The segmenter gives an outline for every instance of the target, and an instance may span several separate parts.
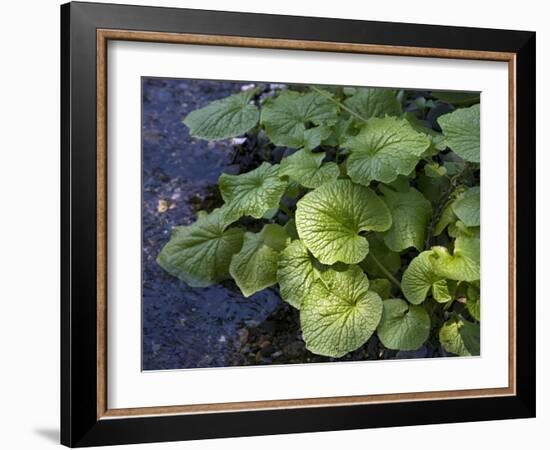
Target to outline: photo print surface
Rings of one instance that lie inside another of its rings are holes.
[[[471,356],[480,354],[480,93],[339,86],[328,86],[142,77],[142,370],[163,370],[260,365]]]

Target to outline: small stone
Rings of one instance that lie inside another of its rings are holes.
[[[166,200],[162,199],[158,201],[158,205],[157,209],[160,214],[164,213],[168,210],[169,206],[169,204]]]
[[[245,143],[246,142],[246,138],[244,137],[234,137],[236,138],[231,138],[231,140],[230,140],[232,145],[241,145]]]

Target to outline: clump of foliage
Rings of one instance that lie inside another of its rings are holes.
[[[268,156],[256,169],[239,175],[221,174],[218,185],[225,205],[209,213],[199,212],[196,223],[175,228],[169,241],[158,256],[158,263],[168,272],[194,287],[205,287],[231,277],[246,297],[270,286],[278,285],[282,299],[300,311],[300,322],[306,347],[314,353],[338,358],[362,346],[375,333],[386,348],[396,350],[416,350],[429,341],[456,355],[480,355],[480,209],[479,164],[480,158],[479,95],[453,92],[429,93],[376,88],[290,87],[277,90],[274,95],[262,95],[259,87],[213,102],[183,119],[192,136],[212,141],[238,136],[264,136],[269,140],[268,149],[285,148],[285,156],[277,162]],[[245,230],[243,217],[255,218],[255,232]]]

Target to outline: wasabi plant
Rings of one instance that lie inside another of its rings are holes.
[[[245,297],[277,285],[282,299],[299,310],[302,333],[307,349],[316,354],[337,358],[362,346],[375,332],[386,349],[412,351],[426,344],[441,345],[447,353],[463,356],[480,354],[480,111],[479,94],[436,92],[421,97],[417,92],[376,88],[342,88],[293,85],[268,92],[266,88],[256,87],[214,102],[187,115],[183,121],[193,137],[213,141],[245,135],[267,142],[262,148],[263,162],[252,170],[238,175],[222,174],[217,183],[224,205],[210,212],[200,211],[194,224],[176,227],[157,259],[164,270],[193,287],[204,287],[232,278]],[[274,156],[283,147],[283,158]]]

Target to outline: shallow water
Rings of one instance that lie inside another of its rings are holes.
[[[236,172],[232,163],[234,148],[226,141],[211,143],[191,138],[181,120],[186,114],[215,100],[240,91],[241,83],[145,78],[143,82],[143,201],[143,370],[154,370],[231,365],[239,330],[245,326],[258,324],[267,318],[281,302],[276,290],[265,290],[247,299],[230,283],[204,288],[192,288],[163,271],[154,260],[168,239],[173,226],[192,223],[195,219],[193,206],[219,202],[216,185],[219,175],[223,172]]]

